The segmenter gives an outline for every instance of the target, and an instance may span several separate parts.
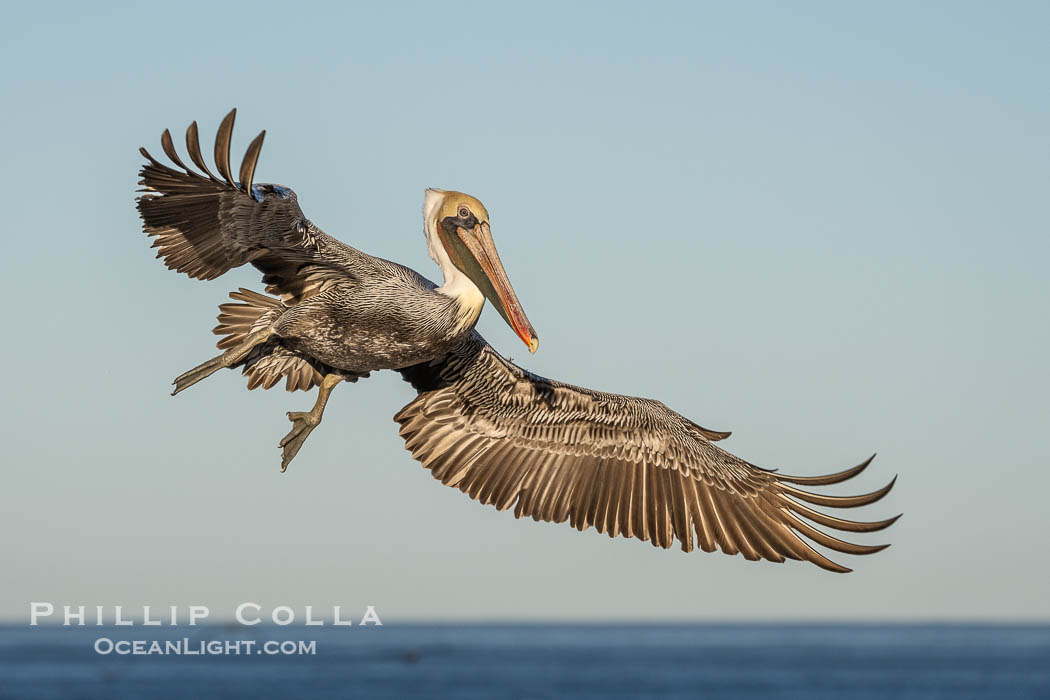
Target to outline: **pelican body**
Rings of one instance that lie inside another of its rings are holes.
[[[202,157],[196,121],[186,131],[186,149],[196,170],[183,163],[167,130],[160,137],[163,151],[175,167],[161,163],[144,150],[137,210],[166,267],[203,281],[216,278],[233,268],[249,263],[260,271],[267,295],[243,288],[230,294],[235,302],[220,305],[218,355],[176,378],[174,395],[223,368],[241,369],[250,388],[270,388],[283,380],[288,391],[319,389],[311,411],[288,413],[293,428],[281,442],[283,472],[321,420],[329,395],[340,382],[355,382],[376,370],[398,370],[419,394],[395,416],[407,448],[436,478],[486,504],[524,516],[642,540],[667,549],[676,539],[685,552],[697,548],[780,562],[788,558],[809,561],[830,571],[849,572],[811,545],[851,554],[869,554],[887,546],[846,543],[813,525],[851,532],[870,532],[889,527],[897,518],[868,522],[845,520],[811,508],[806,503],[839,508],[866,505],[883,497],[894,484],[861,496],[831,496],[797,488],[842,482],[864,471],[871,459],[843,472],[820,476],[787,476],[750,464],[713,444],[730,434],[703,428],[657,401],[593,391],[536,376],[503,358],[474,329],[485,302],[489,302],[533,353],[539,340],[511,285],[493,241],[489,214],[479,200],[462,192],[426,189],[422,214],[428,250],[444,276],[440,286],[407,267],[363,253],[327,234],[305,217],[291,188],[252,182],[266,131],[251,141],[235,180],[229,161],[235,109],[222,120],[214,146],[215,175]]]

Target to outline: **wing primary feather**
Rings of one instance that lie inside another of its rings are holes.
[[[150,161],[151,166],[161,171],[165,174],[181,178],[182,174],[158,161],[143,147],[139,147],[139,151],[146,159]],[[143,189],[138,191],[145,191],[147,192],[154,191],[155,188],[148,186]],[[139,184],[145,185],[145,180],[140,180]],[[154,246],[160,245],[158,241],[155,241]]]
[[[647,471],[646,489],[647,495],[647,521],[650,540],[655,546],[662,546],[663,538],[663,523],[659,516],[659,506],[662,495],[656,473],[662,471],[660,467],[649,464]]]
[[[564,522],[570,518],[573,492],[575,482],[573,470],[556,469],[551,459],[546,456],[540,456],[539,459],[543,473],[548,474],[547,478],[551,480],[551,488],[543,496],[542,509],[540,513],[542,519],[553,522]]]
[[[530,470],[528,490],[523,494],[518,507],[523,515],[527,515],[536,521],[561,522],[556,511],[557,499],[565,475],[549,473],[545,459],[541,456],[536,456],[535,463]]]
[[[483,441],[479,441],[475,452],[461,465],[459,465],[458,471],[452,474],[446,482],[446,485],[458,488],[464,492],[468,492],[468,486],[473,480],[475,465],[484,454],[485,450]]]
[[[431,460],[424,453],[420,452],[420,456],[432,467],[432,474],[446,485],[453,486],[452,479],[455,470],[459,468],[461,460],[467,461],[471,458],[481,439],[476,437],[468,437],[443,456],[440,460]]]
[[[748,560],[756,560],[761,558],[750,539],[736,511],[737,496],[719,489],[715,494],[716,501],[720,502],[724,522],[732,534],[741,553]]]
[[[808,507],[789,498],[783,498],[790,509],[822,525],[843,531],[854,532],[873,532],[882,530],[890,526],[900,518],[901,514],[884,520],[871,522],[853,521],[834,517]]]
[[[676,471],[668,470],[669,488],[671,499],[669,504],[671,510],[672,522],[675,534],[681,545],[683,551],[690,552],[693,548],[693,535],[688,508],[685,499],[685,481],[691,478]]]
[[[254,174],[266,132],[264,129],[250,144],[247,149],[243,160],[241,166],[239,175],[241,188],[246,194],[251,194],[251,190]]]
[[[655,474],[656,488],[653,494],[658,495],[655,499],[657,524],[660,534],[660,546],[666,549],[671,547],[674,539],[673,535],[674,527],[672,520],[672,498],[671,491],[673,487],[670,482],[670,471],[666,468],[658,467],[651,472]]]
[[[236,115],[236,107],[225,116],[220,125],[216,137],[214,154],[217,170],[230,186],[236,187],[232,174],[229,161],[233,127]]]
[[[780,488],[795,497],[813,504],[824,506],[846,508],[862,506],[876,502],[886,495],[893,487],[897,478],[896,476],[884,487],[871,493],[848,497],[816,494],[792,487],[782,483]]]
[[[484,503],[496,505],[503,502],[502,496],[507,486],[507,482],[512,476],[509,460],[510,454],[510,444],[503,442],[498,444],[488,451],[486,459],[490,466],[490,473],[483,491],[485,498]]]
[[[699,490],[704,487],[703,482],[694,478],[689,480],[689,488],[686,494],[686,498],[693,513],[693,523],[696,534],[698,546],[706,552],[713,552],[717,547],[713,534],[711,530],[710,518],[703,513],[702,501]]]
[[[790,521],[789,525],[818,544],[843,553],[857,555],[871,554],[885,549],[890,545],[861,545],[844,541],[834,537],[812,526],[800,518],[789,512],[783,511],[786,518]]]
[[[606,510],[605,518],[609,533],[612,538],[618,536],[628,530],[625,526],[629,521],[624,515],[625,507],[630,501],[630,494],[626,480],[630,467],[620,462],[615,462],[608,467],[612,472],[612,486]]]
[[[481,472],[481,477],[475,487],[476,499],[486,505],[490,505],[494,503],[498,485],[505,473],[500,468],[501,463],[496,450],[490,449],[486,451],[483,463],[476,467],[475,471]]]
[[[854,467],[835,473],[827,475],[807,477],[784,475],[778,473],[776,477],[779,481],[792,483],[802,485],[828,485],[842,482],[852,478],[863,472],[871,463],[877,454],[874,454],[863,462]]]
[[[602,460],[598,468],[601,473],[601,486],[595,490],[595,497],[590,509],[590,518],[598,531],[608,534],[612,528],[607,527],[607,518],[609,506],[612,500],[612,491],[616,475],[614,464],[609,460]]]
[[[779,539],[770,526],[768,516],[764,511],[758,497],[751,497],[748,501],[749,508],[740,507],[741,512],[738,521],[742,529],[747,530],[754,547],[761,557],[769,561],[778,562],[783,562],[785,558],[781,550],[782,546],[778,547]]]
[[[188,152],[193,163],[213,181],[221,184],[221,181],[209,170],[205,161],[201,153],[197,122],[193,120],[187,129],[186,134],[186,143]]]
[[[579,494],[571,515],[572,519],[571,524],[581,531],[588,529],[593,523],[594,506],[605,481],[605,471],[601,468],[600,459],[588,461],[588,470],[578,469],[574,481],[574,492]]]
[[[792,530],[786,525],[780,524],[788,533],[784,537],[789,537],[799,550],[800,558],[809,561],[826,570],[838,573],[849,573],[853,570],[841,565],[829,559],[815,549],[808,543],[802,539]]]
[[[618,508],[621,532],[628,537],[636,537],[634,528],[636,520],[635,515],[638,495],[635,491],[635,469],[624,466],[622,472],[621,497],[623,501]]]
[[[769,501],[762,495],[760,499],[760,505],[761,515],[759,519],[763,532],[776,552],[788,558],[799,560],[807,559],[806,546],[797,533],[782,521],[780,508]]]
[[[737,554],[740,550],[728,520],[728,516],[721,505],[721,501],[716,495],[721,492],[717,486],[705,484],[704,497],[708,506],[706,510],[710,511],[715,516],[715,530],[718,535],[720,548],[727,554]]]
[[[648,499],[650,495],[648,491],[648,481],[647,477],[648,465],[643,462],[636,467],[632,493],[633,529],[634,535],[643,541],[649,540],[648,519]]]
[[[506,476],[500,486],[496,504],[497,509],[501,511],[506,510],[512,505],[519,500],[522,490],[522,485],[528,474],[527,453],[521,449],[514,453],[502,467],[506,471]]]
[[[542,458],[534,455],[529,455],[530,462],[528,474],[515,513],[516,517],[530,516],[537,521],[549,519],[543,517],[544,507],[557,477],[547,474],[546,464]]]
[[[180,159],[174,147],[171,135],[169,130],[165,128],[161,138],[162,147],[165,153],[171,161],[191,175],[195,174]]]

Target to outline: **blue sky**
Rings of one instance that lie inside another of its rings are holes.
[[[386,617],[424,619],[1050,619],[1045,533],[1050,333],[1046,319],[1050,170],[1049,11],[1045,3],[549,4],[104,4],[38,7],[23,3],[5,10],[0,187],[4,193],[0,264],[7,289],[3,431],[8,480],[0,493],[0,618],[23,619],[29,599],[90,604],[374,604]],[[230,106],[239,110],[234,152],[268,129],[256,180],[290,185],[313,222],[355,247],[439,276],[425,250],[420,211],[425,186],[466,190],[485,202],[507,271],[542,342],[532,357],[490,308],[479,328],[496,347],[538,373],[594,388],[655,397],[705,426],[735,431],[725,447],[748,460],[792,473],[823,473],[880,454],[853,489],[871,490],[900,473],[894,493],[859,516],[906,515],[885,535],[894,546],[839,577],[794,562],[779,566],[699,553],[689,555],[498,514],[437,483],[404,452],[391,418],[412,391],[389,372],[335,392],[322,425],[284,476],[275,444],[289,427],[283,412],[309,408],[313,395],[245,391],[243,378],[226,372],[171,399],[170,378],[214,354],[213,317],[230,289],[262,286],[251,268],[205,284],[168,272],[153,256],[133,208],[139,145],[159,151],[159,133],[199,120],[206,141]]]

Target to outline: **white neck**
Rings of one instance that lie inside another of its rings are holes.
[[[471,325],[477,320],[484,303],[484,296],[472,280],[455,266],[448,255],[437,231],[437,217],[444,193],[442,190],[426,189],[423,211],[425,232],[430,256],[441,268],[444,283],[435,290],[459,301],[462,314],[460,325]]]

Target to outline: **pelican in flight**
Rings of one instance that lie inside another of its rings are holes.
[[[655,400],[599,392],[536,376],[501,356],[474,328],[487,299],[532,353],[538,349],[538,336],[519,302],[495,247],[489,213],[478,199],[462,192],[426,189],[422,221],[429,253],[444,275],[440,286],[405,266],[363,253],[326,234],[304,215],[291,188],[253,182],[265,130],[249,144],[236,179],[229,163],[235,109],[222,120],[214,146],[214,174],[202,157],[196,121],[186,131],[186,150],[195,170],[181,161],[169,131],[162,132],[161,145],[171,164],[160,163],[145,150],[137,206],[147,234],[168,268],[207,281],[247,263],[260,270],[267,295],[243,288],[230,294],[234,302],[219,306],[219,355],[175,378],[175,395],[222,368],[241,369],[249,388],[271,388],[283,379],[288,391],[319,389],[312,410],[287,414],[293,426],[281,442],[283,472],[320,421],[333,388],[383,369],[398,371],[419,393],[394,416],[409,452],[437,479],[476,500],[538,521],[569,522],[577,529],[640,539],[657,546],[741,554],[749,560],[804,560],[838,573],[851,571],[813,548],[814,544],[843,554],[870,554],[886,547],[846,542],[815,526],[856,533],[883,530],[897,519],[865,522],[843,519],[809,507],[849,508],[877,502],[893,485],[859,496],[826,495],[799,488],[835,484],[860,474],[871,462],[823,476],[790,476],[746,462],[714,444],[730,434],[706,429]]]

